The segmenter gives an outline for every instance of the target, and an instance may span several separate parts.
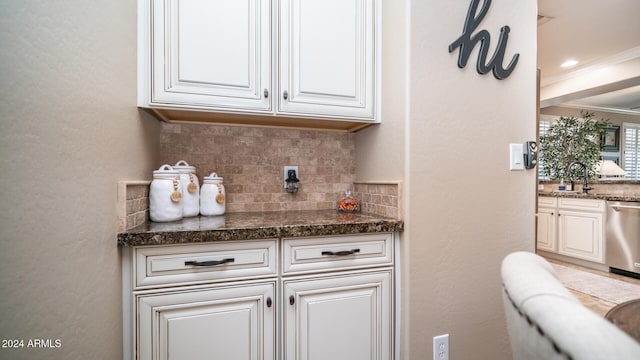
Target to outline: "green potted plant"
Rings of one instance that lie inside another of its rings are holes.
[[[588,178],[593,179],[595,175],[594,167],[600,158],[601,147],[600,142],[608,124],[608,120],[594,120],[594,113],[586,112],[581,112],[581,119],[570,116],[562,116],[550,126],[547,132],[540,137],[539,155],[542,165],[542,174],[552,180],[565,180],[570,181],[582,179],[585,173],[581,166],[570,166],[576,162],[584,164],[588,172]]]

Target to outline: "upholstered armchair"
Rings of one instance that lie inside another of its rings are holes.
[[[505,257],[502,263],[501,272],[503,287],[503,300],[513,359],[523,359],[622,360],[640,360],[640,344],[608,321],[585,307],[566,289],[558,279],[551,265],[540,256],[529,252],[514,252]]]

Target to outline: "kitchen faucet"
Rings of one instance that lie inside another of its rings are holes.
[[[592,189],[592,188],[588,186],[588,170],[585,164],[579,162],[575,162],[571,164],[568,166],[567,171],[569,174],[571,169],[574,165],[579,165],[583,167],[584,175],[583,181],[583,185],[582,189],[585,194],[588,194],[588,191]]]

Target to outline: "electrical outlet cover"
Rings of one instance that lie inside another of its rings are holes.
[[[449,344],[448,342],[449,338],[449,334],[442,334],[444,335],[435,336],[433,339],[433,360],[449,360]]]

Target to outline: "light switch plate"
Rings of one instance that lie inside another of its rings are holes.
[[[517,144],[510,144],[510,164],[509,169],[513,171],[514,170],[524,170],[524,147],[522,143]]]

